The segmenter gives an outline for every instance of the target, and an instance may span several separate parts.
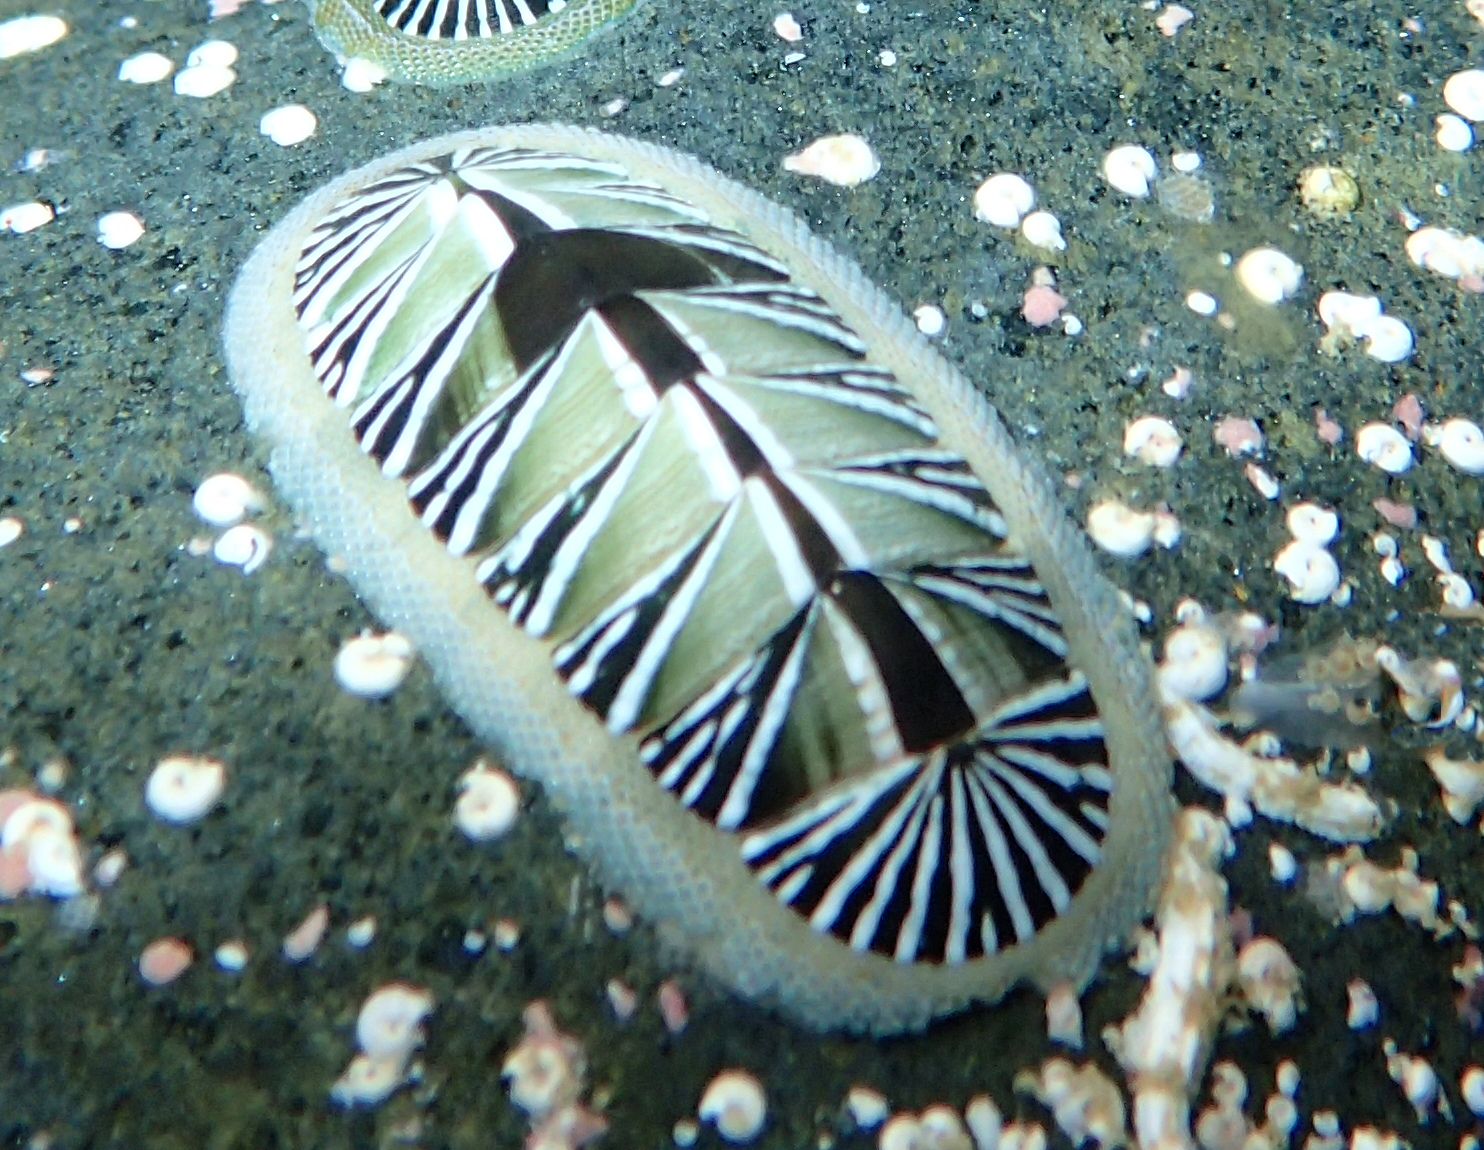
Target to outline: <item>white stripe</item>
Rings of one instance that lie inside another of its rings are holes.
[[[922,933],[933,891],[933,879],[941,857],[943,813],[943,799],[940,792],[929,799],[929,823],[921,838],[921,844],[911,894],[909,909],[900,929],[894,956],[898,962],[912,961],[922,950]]]
[[[678,425],[705,477],[710,498],[718,502],[729,502],[736,498],[742,482],[742,476],[728,454],[718,430],[694,394],[686,386],[668,389],[666,396],[674,410]]]
[[[648,374],[613,330],[610,324],[598,312],[589,312],[587,318],[591,319],[590,329],[605,364],[612,375],[614,385],[618,388],[625,407],[634,418],[641,420],[650,416],[660,402],[660,396]]]
[[[720,516],[711,538],[678,588],[673,593],[616,694],[607,716],[607,729],[614,734],[627,730],[637,721],[653,683],[670,652],[675,640],[705,588],[715,564],[737,521],[740,506],[734,503]]]
[[[526,399],[514,411],[503,439],[494,453],[484,464],[475,488],[460,507],[449,535],[448,550],[455,555],[465,554],[474,544],[481,524],[516,453],[526,440],[560,379],[567,360],[572,354],[573,340],[568,339],[559,350],[555,359],[548,362],[539,381]]]
[[[994,746],[990,753],[998,756],[1045,779],[1063,791],[1071,792],[1083,784],[1082,770],[1053,755],[1036,748],[1012,743],[1002,743]]]
[[[745,401],[723,382],[709,373],[701,372],[695,378],[695,385],[713,399],[738,425],[758,449],[774,472],[789,470],[795,466],[795,458],[774,433],[770,425]]]
[[[565,493],[558,493],[526,520],[511,538],[495,552],[480,561],[476,567],[476,581],[484,583],[503,567],[507,573],[514,573],[524,564],[537,541],[566,505]],[[510,593],[496,596],[496,602],[507,605]]]
[[[523,165],[501,163],[500,167],[484,166],[464,170],[459,173],[472,187],[494,192],[526,209],[554,230],[568,230],[582,225],[558,204],[547,198],[548,192],[532,190],[527,187],[500,179],[500,171],[504,169],[519,170]],[[501,34],[508,34],[515,29],[506,10],[504,0],[494,0],[500,20]],[[524,166],[552,175],[550,163],[532,163]]]
[[[791,904],[813,876],[813,865],[805,865],[794,871],[776,890],[777,897],[785,904]]]
[[[840,556],[844,567],[855,569],[866,569],[872,566],[871,557],[848,520],[832,502],[810,482],[806,476],[797,472],[778,473],[778,478],[794,494],[824,532]]]
[[[368,325],[347,365],[347,376],[353,383],[352,394],[358,393],[364,376],[381,337],[401,309],[408,293],[424,266],[439,248],[433,241],[441,233],[458,209],[458,196],[446,181],[441,180],[429,187],[424,199],[433,218],[433,234],[423,246],[415,261]]]
[[[617,465],[600,487],[595,497],[570,528],[557,549],[540,581],[536,600],[524,622],[525,629],[532,635],[544,635],[554,620],[562,599],[579,570],[587,548],[608,521],[610,515],[636,468],[656,425],[654,420],[641,425],[639,432],[621,454]],[[550,373],[554,377],[560,374],[555,364]],[[521,440],[529,429],[528,424],[521,432]],[[517,423],[525,416],[525,409],[517,417]]]
[[[837,872],[809,918],[814,929],[831,930],[838,921],[845,903],[880,864],[881,856],[891,845],[899,841],[902,829],[920,803],[924,771],[898,799],[863,845],[857,848],[847,864]]]
[[[400,476],[407,467],[426,427],[428,418],[436,403],[443,394],[449,377],[461,361],[470,337],[483,316],[486,305],[494,290],[495,280],[491,275],[450,337],[445,347],[418,385],[416,395],[395,445],[383,463],[383,474],[389,477]],[[422,342],[429,345],[444,329],[440,329]],[[425,347],[420,350],[418,358],[422,358]]]
[[[850,947],[859,950],[870,949],[881,925],[881,919],[889,902],[897,892],[899,878],[909,856],[923,834],[922,825],[930,806],[930,788],[925,785],[929,772],[924,769],[923,776],[907,793],[910,800],[909,815],[900,831],[880,845],[892,845],[877,873],[870,898],[857,914],[849,938]]]
[[[907,427],[930,439],[939,433],[930,418],[907,403],[905,392],[899,399],[894,392],[857,389],[844,384],[827,381],[826,377],[806,378],[795,376],[770,376],[758,378],[756,382],[769,388],[808,398],[817,399],[889,419]]]
[[[1000,898],[1008,913],[1017,939],[1024,940],[1034,935],[1035,926],[1021,888],[1018,873],[996,816],[987,797],[981,776],[977,773],[965,776],[978,827],[983,835]]]
[[[1026,717],[1053,705],[1068,701],[1086,692],[1086,681],[1080,672],[1073,670],[1065,680],[1050,680],[1022,694],[1013,697],[991,714],[985,724],[986,728],[1004,727],[1009,728],[1015,720]],[[994,733],[986,730],[986,738]]]
[[[432,23],[427,34],[428,38],[434,40],[442,39],[442,29],[445,21],[450,0],[436,0]]]
[[[698,533],[682,547],[678,547],[660,564],[631,585],[569,639],[557,646],[553,653],[553,662],[559,667],[571,660],[596,636],[623,612],[636,607],[653,594],[686,560],[694,549],[699,546],[703,533]]]
[[[1085,830],[1049,799],[1045,793],[1012,768],[1006,768],[990,765],[996,777],[1011,787],[1032,810],[1080,856],[1091,865],[1096,865],[1101,859],[1100,844],[1090,837]]]
[[[615,618],[606,624],[600,639],[594,643],[587,656],[567,677],[568,692],[578,697],[592,686],[606,656],[629,635],[638,617],[638,606],[630,606]]]
[[[1009,534],[1007,524],[999,513],[975,504],[972,500],[951,490],[946,491],[915,477],[859,468],[854,463],[845,463],[825,473],[839,482],[898,497],[936,510],[972,524],[1002,540]]]
[[[907,761],[872,772],[865,780],[830,792],[810,801],[802,811],[771,826],[747,836],[742,843],[743,859],[751,860],[770,850],[780,842],[804,831],[808,832],[758,872],[759,878],[767,884],[802,860],[818,852],[843,833],[846,825],[858,821],[879,794],[891,788],[919,769],[918,760]]]
[[[998,727],[990,726],[985,729],[982,736],[988,742],[1050,741],[1059,739],[1092,740],[1103,736],[1101,720],[1094,718],[1057,719],[1040,722],[1019,722]]]
[[[995,776],[981,775],[986,790],[993,798],[1002,817],[1014,836],[1017,843],[1028,858],[1042,891],[1046,894],[1056,912],[1060,913],[1070,901],[1070,892],[1062,875],[1050,859],[1040,839]]]
[[[812,611],[795,641],[763,709],[736,776],[718,813],[715,825],[724,830],[736,830],[749,811],[758,781],[776,744],[777,736],[789,714],[802,672],[804,657],[812,635],[816,615]]]
[[[887,763],[897,760],[906,754],[882,676],[866,642],[844,611],[829,598],[822,598],[824,613],[839,651],[845,671],[855,689],[857,701],[876,763]]]
[[[950,795],[950,914],[945,941],[945,962],[966,961],[971,910],[975,892],[972,846],[969,835],[967,800],[962,769],[954,768],[949,773]]]
[[[678,784],[687,774],[697,759],[707,752],[709,746],[716,733],[716,723],[709,720],[699,726],[676,753],[665,769],[659,776],[658,781],[667,790],[673,791]],[[682,802],[688,806],[689,802],[682,797]]]
[[[754,516],[767,544],[790,602],[796,607],[802,607],[816,596],[818,589],[812,572],[806,562],[794,533],[765,482],[753,475],[743,482],[743,488]]]

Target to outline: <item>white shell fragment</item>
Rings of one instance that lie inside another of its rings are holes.
[[[292,146],[311,138],[317,129],[317,118],[309,108],[301,104],[290,104],[277,107],[264,114],[259,123],[260,133],[279,146]]]
[[[1412,465],[1413,459],[1409,442],[1396,428],[1386,424],[1372,422],[1363,426],[1357,431],[1355,439],[1357,455],[1363,460],[1391,474],[1405,473]]]
[[[1458,115],[1475,123],[1484,121],[1484,69],[1467,69],[1450,75],[1443,88],[1443,100]]]
[[[1340,519],[1334,510],[1311,502],[1301,502],[1290,507],[1285,518],[1286,526],[1295,540],[1321,546],[1328,544],[1337,536]]]
[[[1163,468],[1171,467],[1178,459],[1183,447],[1183,440],[1175,426],[1169,420],[1156,416],[1144,416],[1135,420],[1126,427],[1123,442],[1124,453],[1148,465]]]
[[[813,176],[842,187],[854,187],[874,177],[880,170],[879,160],[865,139],[855,134],[838,134],[817,139],[798,152],[786,156],[783,161],[783,169],[797,174]]]
[[[520,793],[518,785],[509,774],[481,759],[459,778],[460,795],[455,804],[454,818],[456,826],[465,836],[474,841],[488,841],[503,836],[514,826],[520,811]]]
[[[345,61],[341,77],[342,86],[347,90],[356,93],[366,93],[373,90],[388,78],[386,70],[374,62],[359,56],[353,56]]]
[[[1287,885],[1297,877],[1299,869],[1298,861],[1290,850],[1280,843],[1272,842],[1268,848],[1270,873],[1273,880],[1281,885]]]
[[[1318,302],[1317,311],[1326,328],[1332,331],[1341,330],[1357,339],[1369,324],[1382,315],[1382,303],[1376,296],[1362,296],[1340,291],[1329,291],[1322,294]]]
[[[206,98],[224,91],[235,82],[236,74],[232,67],[238,56],[235,46],[225,41],[208,39],[188,54],[185,68],[174,77],[175,94],[197,98]]]
[[[1437,449],[1447,462],[1458,470],[1470,475],[1484,475],[1484,432],[1478,425],[1467,419],[1456,418],[1445,421],[1439,428],[1428,428],[1423,431],[1426,441]]]
[[[1466,1106],[1475,1117],[1484,1118],[1484,1069],[1476,1065],[1471,1065],[1464,1070],[1460,1080],[1460,1092]]]
[[[7,516],[0,519],[0,549],[17,541],[24,533],[24,522],[16,516]]]
[[[921,304],[913,312],[914,322],[920,332],[930,338],[941,335],[946,326],[946,317],[942,309],[934,304]]]
[[[177,74],[173,82],[175,94],[196,98],[207,98],[223,91],[235,82],[236,74],[232,68],[206,64],[188,67]]]
[[[1236,264],[1236,278],[1250,296],[1264,304],[1275,305],[1294,295],[1302,282],[1303,270],[1293,259],[1278,249],[1270,247],[1260,247],[1247,251]]]
[[[0,22],[0,60],[40,50],[57,42],[66,36],[69,30],[66,22],[60,18],[52,15],[27,15]]]
[[[146,804],[156,816],[168,822],[183,825],[198,821],[216,806],[224,790],[226,779],[226,768],[221,762],[201,756],[189,755],[171,755],[161,760],[152,771],[146,783],[145,796]]]
[[[1313,604],[1325,602],[1340,586],[1340,571],[1334,557],[1321,546],[1301,540],[1296,540],[1283,548],[1274,559],[1273,570],[1288,582],[1290,598],[1300,603]]]
[[[267,532],[253,525],[240,523],[229,529],[215,541],[212,551],[214,558],[222,564],[239,567],[244,575],[252,575],[267,561],[272,549],[272,538]]]
[[[1015,173],[1003,172],[988,177],[976,190],[973,199],[975,218],[1001,228],[1012,229],[1020,225],[1021,221],[1033,209],[1035,202],[1034,188],[1021,176]]]
[[[1162,690],[1171,692],[1187,700],[1200,701],[1214,696],[1224,688],[1228,675],[1228,653],[1226,641],[1219,629],[1206,622],[1203,613],[1171,631],[1165,638],[1159,668],[1159,681]]]
[[[1207,292],[1196,290],[1187,294],[1185,301],[1187,308],[1196,314],[1208,317],[1215,315],[1219,306],[1218,301]]]
[[[1370,321],[1360,334],[1365,342],[1365,353],[1372,358],[1385,363],[1401,362],[1410,356],[1414,346],[1413,334],[1405,322],[1395,317],[1384,314]]]
[[[99,242],[104,246],[113,250],[120,250],[129,246],[142,237],[145,231],[144,224],[137,215],[126,211],[114,211],[102,215],[97,222],[97,233]]]
[[[404,983],[394,982],[381,986],[366,999],[357,1015],[356,1038],[362,1052],[373,1058],[404,1058],[424,1042],[425,1036],[420,1025],[434,1009],[435,1001],[431,993],[421,988]]]
[[[142,85],[160,82],[169,77],[174,70],[174,64],[168,57],[156,52],[143,52],[127,58],[121,62],[118,73],[118,80]]]
[[[1175,516],[1166,510],[1150,512],[1136,510],[1117,500],[1104,500],[1088,510],[1085,529],[1093,542],[1109,553],[1126,559],[1141,554],[1154,542],[1166,548],[1173,547],[1180,537],[1180,525]]]
[[[1061,251],[1066,249],[1066,243],[1062,233],[1060,222],[1055,215],[1047,211],[1034,211],[1021,221],[1021,235],[1034,246],[1053,251]]]
[[[50,222],[55,218],[55,210],[48,204],[36,201],[26,203],[16,204],[0,210],[0,229],[8,230],[15,234],[23,234],[33,231]]]
[[[1405,242],[1405,249],[1410,260],[1418,266],[1450,279],[1484,275],[1484,238],[1434,226],[1425,226],[1412,233]]]
[[[1469,123],[1460,116],[1450,113],[1445,113],[1435,117],[1435,139],[1439,146],[1449,152],[1460,153],[1469,150],[1474,142],[1474,133]]]
[[[227,41],[212,39],[203,42],[189,53],[186,61],[187,67],[209,66],[228,69],[238,61],[238,51],[234,45]]]
[[[1102,165],[1102,172],[1110,185],[1127,195],[1137,198],[1148,197],[1150,190],[1150,182],[1157,174],[1157,164],[1153,155],[1145,148],[1135,145],[1125,145],[1113,149],[1105,155]]]
[[[772,23],[773,30],[778,37],[788,43],[796,43],[802,39],[803,33],[801,26],[791,12],[782,12],[775,16]]]
[[[383,698],[393,693],[401,684],[410,669],[414,653],[410,642],[406,637],[395,631],[379,634],[364,630],[360,635],[345,642],[335,657],[333,668],[336,681],[348,693],[365,698]]]
[[[861,1085],[853,1085],[846,1094],[845,1107],[852,1120],[861,1130],[870,1131],[882,1125],[890,1115],[890,1107],[886,1096],[872,1087]]]
[[[1484,800],[1484,763],[1467,759],[1449,759],[1440,745],[1423,752],[1423,757],[1440,788],[1444,807],[1454,822],[1464,826],[1472,820],[1478,807]]]
[[[1352,1030],[1362,1030],[1375,1024],[1379,1017],[1379,1004],[1372,988],[1364,980],[1357,978],[1347,984],[1347,1027]]]
[[[211,475],[201,482],[194,494],[192,504],[195,513],[205,522],[220,528],[232,527],[250,514],[261,511],[265,505],[264,497],[250,482],[240,475],[228,471]]]
[[[723,1139],[734,1144],[751,1142],[761,1132],[766,1118],[766,1099],[761,1083],[750,1073],[740,1070],[727,1070],[720,1073],[707,1085],[699,1104],[698,1115],[703,1121],[712,1122]]]

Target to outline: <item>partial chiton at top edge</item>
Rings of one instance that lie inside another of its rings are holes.
[[[664,918],[722,978],[819,1024],[896,1030],[1029,979],[1086,981],[1099,955],[1142,914],[1167,832],[1167,769],[1142,662],[1080,545],[988,413],[978,427],[1004,482],[973,467],[940,424],[971,391],[899,318],[880,328],[881,297],[787,214],[684,157],[595,133],[551,128],[465,134],[388,159],[318,195],[266,241],[234,293],[226,332],[231,370],[255,424],[279,446],[274,467],[327,549],[349,551],[351,580],[422,647],[455,703],[519,770],[551,784],[589,839],[600,862],[611,859],[639,908]],[[368,482],[399,505],[402,524],[376,524],[389,540],[413,533],[482,595],[490,644],[517,643],[488,687],[542,678],[576,705],[518,689],[490,714],[536,705],[555,728],[598,732],[606,748],[591,763],[553,763],[571,744],[488,727],[463,655],[441,655],[470,612],[445,621],[382,569],[385,540],[370,550],[315,495],[325,472],[339,491]],[[364,472],[320,460],[325,444],[295,444],[276,395],[282,367],[248,329],[262,315],[247,293],[277,293],[292,312],[297,373]],[[690,909],[659,892],[687,881],[724,905]],[[585,774],[643,775],[649,794]]]
[[[380,67],[390,79],[433,85],[487,80],[557,59],[635,7],[637,0],[308,0],[316,35],[336,55],[365,59]]]

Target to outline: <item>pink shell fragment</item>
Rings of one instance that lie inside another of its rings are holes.
[[[1323,408],[1314,408],[1314,414],[1318,438],[1323,442],[1331,446],[1337,445],[1343,438],[1343,428],[1331,418]]]
[[[1386,523],[1399,528],[1410,529],[1417,525],[1417,513],[1414,506],[1397,502],[1384,498],[1377,498],[1372,502],[1372,506]]]
[[[1402,426],[1409,440],[1416,442],[1420,437],[1425,414],[1418,396],[1414,393],[1408,393],[1393,406],[1392,418]]]
[[[1027,289],[1024,293],[1021,312],[1025,320],[1033,327],[1037,328],[1049,326],[1057,320],[1068,301],[1053,288],[1038,284]]]
[[[1227,452],[1233,458],[1258,452],[1264,447],[1264,438],[1260,428],[1253,419],[1234,416],[1228,416],[1221,420],[1213,430],[1213,441]]]

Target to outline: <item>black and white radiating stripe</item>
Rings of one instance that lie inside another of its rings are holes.
[[[632,733],[657,782],[700,816],[737,835],[744,860],[786,905],[849,945],[906,962],[962,962],[1026,940],[1065,909],[1100,858],[1112,787],[1101,723],[1085,680],[1069,664],[1060,622],[1034,569],[1010,544],[1003,515],[963,459],[941,446],[931,417],[830,306],[773,257],[663,188],[633,180],[614,165],[551,152],[482,148],[407,167],[349,195],[308,236],[296,272],[294,300],[315,372],[383,473],[406,484],[412,508],[521,627],[550,641],[556,673],[616,736]],[[432,6],[415,20],[446,29],[451,5]]]
[[[542,17],[559,12],[566,6],[565,0],[372,0],[372,7],[393,28],[403,33],[431,40],[465,40],[507,35],[521,28],[536,24]]]

